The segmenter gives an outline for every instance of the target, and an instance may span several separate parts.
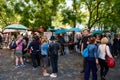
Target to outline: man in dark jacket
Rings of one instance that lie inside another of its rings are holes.
[[[83,30],[83,36],[81,46],[81,54],[83,51],[87,46],[89,44],[88,41],[91,36],[89,35],[89,31],[90,30],[87,29]],[[83,70],[80,72],[83,73],[85,68],[86,62],[85,58],[84,57],[83,64]]]
[[[40,62],[39,53],[40,55],[39,45],[40,45],[38,40],[37,39],[35,35],[33,38],[33,40],[28,47],[29,50],[31,50],[31,59],[32,57],[33,67],[34,67],[33,70],[35,70],[37,66],[40,66]]]

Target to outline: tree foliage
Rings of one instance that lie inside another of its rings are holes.
[[[1,0],[0,7],[0,23],[3,27],[4,26],[18,22],[26,26],[31,29],[36,29],[42,26],[47,29],[49,27],[53,25],[51,24],[56,24],[56,26],[59,26],[60,24],[64,25],[68,24],[73,27],[76,27],[76,23],[85,24],[86,24],[89,29],[90,29],[93,27],[100,27],[103,29],[108,29],[115,32],[119,29],[116,28],[120,28],[120,23],[119,25],[120,19],[120,7],[120,1],[118,0],[70,0],[72,1],[72,5],[70,7],[66,7],[66,0]],[[86,11],[83,11],[84,10]]]

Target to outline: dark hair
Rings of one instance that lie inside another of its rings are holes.
[[[51,36],[50,40],[56,40],[56,37],[55,36]]]
[[[33,39],[36,41],[40,40],[39,39],[39,37],[35,35],[34,34]]]
[[[95,43],[95,37],[91,37],[90,39],[89,37],[89,44],[91,44]]]

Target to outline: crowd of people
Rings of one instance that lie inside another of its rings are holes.
[[[105,56],[107,55],[112,58],[119,56],[120,49],[119,44],[120,46],[120,36],[118,35],[113,36],[109,34],[110,35],[95,34],[97,35],[91,35],[89,30],[88,29],[84,29],[82,33],[78,34],[61,34],[54,36],[52,35],[50,39],[48,40],[47,36],[38,34],[32,34],[32,37],[28,37],[28,35],[27,34],[23,36],[22,34],[17,35],[17,38],[14,37],[11,42],[10,44],[13,44],[14,40],[17,46],[13,49],[11,49],[15,51],[15,68],[24,67],[25,67],[25,62],[29,59],[28,52],[32,61],[33,70],[37,70],[35,69],[39,66],[43,67],[42,68],[42,72],[43,76],[57,77],[58,69],[58,62],[59,52],[61,56],[67,55],[65,54],[75,53],[76,52],[81,54],[87,46],[88,48],[89,46],[89,57],[85,58],[83,58],[83,69],[80,73],[84,73],[84,80],[89,80],[90,72],[91,70],[92,72],[92,80],[97,80],[97,66],[99,63],[100,67],[100,76],[101,80],[105,80],[105,78],[108,72],[109,68],[107,65]],[[50,66],[51,63],[52,70],[51,74],[48,73],[46,68]],[[0,36],[0,43],[2,46],[2,40],[3,42],[2,36]],[[75,52],[74,51],[75,49]]]

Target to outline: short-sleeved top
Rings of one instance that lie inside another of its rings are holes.
[[[22,39],[18,39],[16,42],[17,46],[16,50],[21,50],[22,52]]]

